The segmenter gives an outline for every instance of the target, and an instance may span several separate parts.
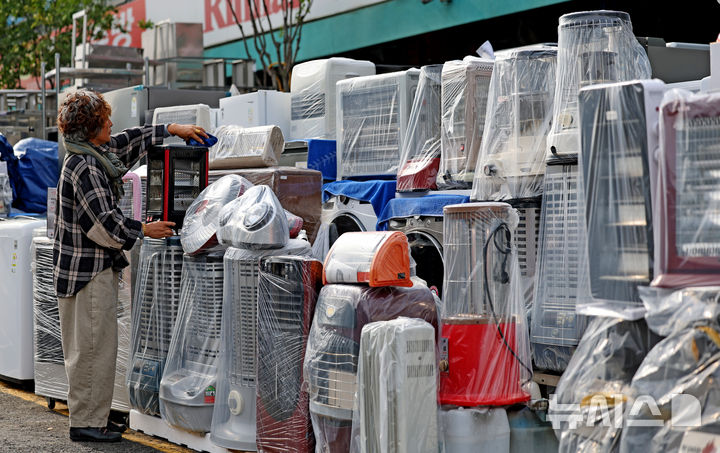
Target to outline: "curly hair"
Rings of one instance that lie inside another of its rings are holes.
[[[100,93],[91,90],[83,89],[78,89],[68,94],[66,98],[62,103],[58,111],[57,122],[58,128],[66,140],[78,142],[82,142],[87,141],[97,136],[111,112],[111,108],[109,104]]]

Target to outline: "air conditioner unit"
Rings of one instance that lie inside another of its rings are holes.
[[[257,373],[257,443],[259,451],[290,451],[300,453],[314,453],[315,444],[309,409],[308,393],[302,389],[302,365],[304,360],[307,341],[318,295],[322,284],[321,278],[322,264],[318,260],[302,257],[280,256],[261,259],[258,288]]]
[[[664,101],[660,109],[660,151],[657,169],[650,175],[660,183],[655,193],[659,195],[654,212],[655,248],[655,278],[652,286],[673,287],[702,286],[717,285],[720,271],[720,167],[718,159],[720,132],[720,115],[717,107],[720,103],[716,94],[692,94],[681,92]]]
[[[435,351],[435,331],[431,325],[420,319],[399,318],[394,320],[370,323],[363,327],[360,341],[357,379],[358,383],[356,397],[358,412],[354,414],[353,430],[359,433],[359,452],[365,453],[380,452],[434,452],[438,451],[437,400],[437,363]]]
[[[581,154],[585,199],[585,217],[587,228],[587,246],[590,290],[594,301],[641,304],[637,285],[649,285],[653,275],[653,240],[651,200],[652,196],[648,161],[656,154],[658,146],[656,126],[658,119],[658,110],[666,85],[657,79],[590,86],[579,91],[579,108],[581,123]]]
[[[183,252],[178,236],[166,239],[155,239],[145,238],[142,244],[135,296],[132,308],[132,326],[130,367],[128,371],[127,385],[129,392],[130,404],[133,409],[148,415],[160,416],[158,393],[177,315],[180,302],[181,278]]]
[[[204,433],[210,431],[216,391],[218,358],[221,350],[221,328],[223,293],[223,269],[222,252],[207,255],[193,256],[185,255],[183,259],[181,282],[180,305],[170,344],[159,390],[161,416],[166,422],[175,427],[192,432]]]
[[[441,99],[441,76],[443,65],[428,65],[421,68],[418,86],[412,107],[400,155],[399,169],[397,179],[397,192],[423,191],[437,188],[436,182],[440,159]]]
[[[517,252],[513,244],[513,235],[518,223],[518,213],[507,203],[487,202],[444,206],[444,252],[445,270],[443,303],[439,403],[463,406],[492,406],[513,404],[526,401],[531,397],[521,387],[532,373],[523,299],[520,288]]]
[[[395,178],[412,106],[419,79],[420,70],[413,68],[404,71],[342,80],[337,83],[337,147],[338,179],[367,178]]]
[[[209,105],[203,104],[194,104],[192,105],[180,105],[168,107],[157,107],[154,111],[152,120],[152,124],[168,124],[172,123],[197,125],[209,132],[212,130],[211,114]],[[173,136],[164,139],[164,145],[177,144],[185,144],[181,138]]]
[[[437,182],[438,188],[445,189],[452,188],[467,189],[471,188],[484,128],[490,82],[494,64],[493,60],[468,56],[461,61],[457,60],[445,62],[441,77],[441,113],[441,158]]]
[[[544,180],[542,209],[541,211],[538,255],[539,259],[536,271],[535,292],[530,329],[534,363],[537,368],[562,372],[566,367],[575,346],[581,338],[585,323],[584,317],[576,314],[576,302],[578,283],[583,277],[580,272],[580,246],[585,243],[584,230],[580,224],[578,201],[578,167],[576,161],[569,161],[575,163],[559,164],[548,164]]]
[[[502,200],[537,197],[542,194],[542,179],[545,171],[546,137],[550,128],[555,83],[557,48],[553,46],[537,45],[497,52],[488,95],[487,114],[477,166],[474,177],[472,200]]]
[[[264,256],[283,255],[297,255],[308,256],[312,253],[308,241],[293,239],[284,248],[263,250],[250,250],[231,247],[226,250],[223,261],[225,286],[224,290],[221,341],[222,356],[218,368],[218,383],[210,433],[212,442],[218,446],[239,450],[254,450],[256,446],[256,409],[257,335],[258,285],[260,271],[259,262]]]
[[[272,125],[279,127],[285,137],[290,137],[290,103],[291,97],[290,93],[271,90],[261,90],[253,92],[219,99],[220,111],[220,125],[230,125],[241,126],[246,128]]]
[[[420,318],[437,327],[437,313],[433,295],[427,287],[418,284],[412,288],[390,287],[371,287],[360,285],[331,284],[323,287],[320,292],[310,333],[304,364],[304,376],[310,399],[310,410],[318,451],[349,451],[351,439],[354,398],[357,386],[357,370],[361,331],[366,324],[377,321],[384,321],[401,317]]]
[[[580,88],[593,84],[650,78],[651,74],[650,64],[646,53],[634,35],[629,14],[619,11],[600,10],[594,11],[576,12],[560,16],[558,31],[558,49],[557,78],[554,101],[552,125],[547,138],[548,151],[547,158],[576,156],[580,151],[580,119],[578,109],[578,92]]]
[[[295,65],[292,71],[290,92],[291,96],[291,129],[289,137],[293,140],[316,138],[336,139],[336,83],[341,80],[362,76],[375,75],[375,66],[372,62],[339,57],[334,57],[329,59],[313,60]]]
[[[186,210],[208,184],[208,150],[204,147],[166,145],[151,147],[147,154],[148,166],[147,172],[149,180],[146,202],[146,221],[150,222],[159,220],[176,222],[175,230],[181,229]]]

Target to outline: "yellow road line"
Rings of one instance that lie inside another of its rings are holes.
[[[188,449],[157,438],[138,432],[132,430],[128,430],[123,434],[123,438],[155,449],[164,453],[186,453],[192,451]],[[46,399],[43,397],[27,391],[17,389],[4,382],[0,381],[0,391],[4,393],[47,408]],[[69,417],[66,405],[58,401],[53,411]]]

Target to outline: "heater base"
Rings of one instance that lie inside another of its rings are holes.
[[[228,453],[231,451],[217,446],[210,441],[210,434],[200,435],[192,434],[188,432],[173,428],[160,418],[143,414],[133,409],[130,412],[130,428],[152,436],[156,436],[178,445],[183,445],[195,451],[202,451],[212,453]]]

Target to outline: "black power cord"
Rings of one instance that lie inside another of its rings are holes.
[[[503,254],[503,259],[501,267],[500,283],[505,284],[509,283],[510,279],[507,269],[507,263],[512,251],[511,235],[511,231],[506,222],[502,222],[494,228],[485,242],[483,248],[483,286],[492,317],[498,333],[504,345],[521,366],[525,368],[530,374],[531,378],[524,381],[523,385],[532,380],[532,369],[525,364],[508,343],[499,325],[499,321],[496,314],[489,287],[487,252],[491,241],[499,253]],[[498,244],[497,240],[498,232],[505,231],[505,239],[508,245]]]

